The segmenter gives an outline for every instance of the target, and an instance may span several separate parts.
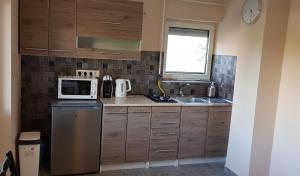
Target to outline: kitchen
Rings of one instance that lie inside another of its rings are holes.
[[[280,77],[283,62],[287,62],[285,50],[285,39],[290,40],[289,33],[295,27],[290,24],[295,11],[290,3],[298,4],[293,1],[284,2],[273,0],[246,0],[242,2],[235,0],[211,0],[207,1],[181,0],[126,1],[122,0],[109,1],[105,0],[20,0],[19,4],[13,0],[12,11],[19,5],[19,18],[11,13],[12,25],[19,23],[19,31],[12,26],[12,36],[18,32],[21,38],[12,38],[12,62],[12,87],[19,87],[20,92],[11,97],[13,102],[21,101],[19,107],[13,104],[15,123],[11,122],[13,135],[17,140],[19,132],[37,131],[41,132],[41,168],[45,174],[60,175],[96,173],[121,175],[128,172],[130,176],[137,172],[157,172],[153,175],[171,174],[206,175],[268,175],[275,172],[278,161],[269,159],[280,154],[270,152],[271,146],[282,147],[273,142],[273,135],[277,129],[277,105],[285,95],[281,90]],[[283,139],[275,136],[274,140],[281,144]],[[11,146],[17,146],[13,141]],[[22,157],[18,157],[21,164]],[[22,163],[20,169],[22,175]]]

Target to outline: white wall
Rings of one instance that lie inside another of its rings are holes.
[[[0,141],[0,158],[1,162],[4,157],[7,150],[11,150],[15,153],[15,140],[19,130],[19,116],[20,80],[20,61],[18,55],[17,49],[18,43],[18,19],[17,21],[18,15],[17,11],[18,7],[17,0],[1,0],[0,3],[0,69]],[[14,74],[12,74],[12,65],[14,65],[13,69]]]
[[[266,9],[267,12],[265,25],[260,68],[258,90],[257,95],[253,133],[252,148],[250,170],[250,176],[264,176],[269,175],[274,130],[275,126],[276,113],[279,90],[281,72],[287,27],[288,16],[290,5],[289,0],[281,1],[283,0],[269,0]]]
[[[270,175],[273,176],[300,176],[300,166],[299,162],[300,154],[300,136],[299,138],[300,130],[300,102],[299,104],[300,94],[299,90],[300,84],[300,49],[299,51],[300,43],[300,34],[299,36],[300,26],[299,20],[300,18],[300,0],[292,0],[288,28],[287,39],[285,47],[284,61],[283,66],[281,80],[277,115],[273,146],[272,161]]]
[[[284,44],[286,33],[286,24],[289,7],[289,1],[275,0],[263,0],[263,10],[260,19],[254,25],[247,25],[241,22],[242,1],[238,0],[232,0],[227,3],[224,19],[218,26],[215,53],[222,55],[233,55],[237,56],[237,65],[235,87],[234,101],[228,149],[226,162],[226,166],[240,176],[263,176],[268,175],[271,155],[274,124],[276,116],[277,100]]]
[[[226,163],[226,167],[227,167],[236,173],[241,176],[245,176],[249,174],[251,154],[251,150],[256,104],[256,98],[258,86],[263,40],[264,29],[265,23],[266,13],[265,9],[260,19],[256,24],[249,26],[242,23],[240,15],[242,7],[242,1],[238,0],[232,0],[228,2],[223,22],[219,24],[217,32],[216,49],[215,54],[232,55],[238,56],[235,85],[234,102],[232,116],[229,142]],[[230,36],[234,36],[231,41]]]
[[[0,133],[1,137],[0,148],[0,159],[3,159],[5,151],[11,148],[11,120],[11,66],[11,26],[11,0],[1,0],[0,3],[0,61]]]

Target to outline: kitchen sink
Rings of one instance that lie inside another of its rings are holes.
[[[207,101],[202,98],[194,97],[175,97],[174,100],[182,103],[207,103]]]
[[[216,98],[200,97],[193,97],[187,96],[185,97],[174,97],[173,99],[178,102],[180,103],[193,104],[231,104],[233,103],[229,101],[221,98]]]

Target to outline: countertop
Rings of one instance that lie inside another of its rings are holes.
[[[113,106],[230,106],[233,104],[231,103],[157,103],[142,95],[132,95],[122,98],[115,98],[117,97],[109,98],[100,98],[100,100],[103,104],[103,106],[108,106],[106,107]]]

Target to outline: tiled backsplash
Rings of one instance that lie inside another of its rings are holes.
[[[38,130],[47,131],[50,129],[51,109],[50,110],[51,101],[56,100],[57,96],[57,77],[60,75],[75,75],[77,69],[92,69],[99,70],[101,76],[107,74],[112,75],[113,79],[121,78],[130,79],[132,83],[132,92],[129,94],[140,94],[145,95],[151,92],[158,92],[157,87],[157,83],[159,64],[159,52],[142,52],[142,56],[141,61],[104,60],[86,59],[58,58],[44,57],[22,56],[22,130]],[[212,79],[217,82],[219,93],[220,96],[224,97],[231,98],[233,92],[234,74],[236,58],[229,56],[215,56],[213,67]],[[184,94],[188,95],[191,94],[197,96],[206,96],[208,84],[193,84],[184,88]],[[165,87],[167,94],[171,95],[178,94],[180,83],[163,83],[163,87]]]
[[[217,92],[217,96],[225,98],[229,100],[233,100],[233,96],[235,79],[235,75],[237,58],[238,57],[232,56],[215,55],[213,60],[211,80],[215,82],[216,82]]]

